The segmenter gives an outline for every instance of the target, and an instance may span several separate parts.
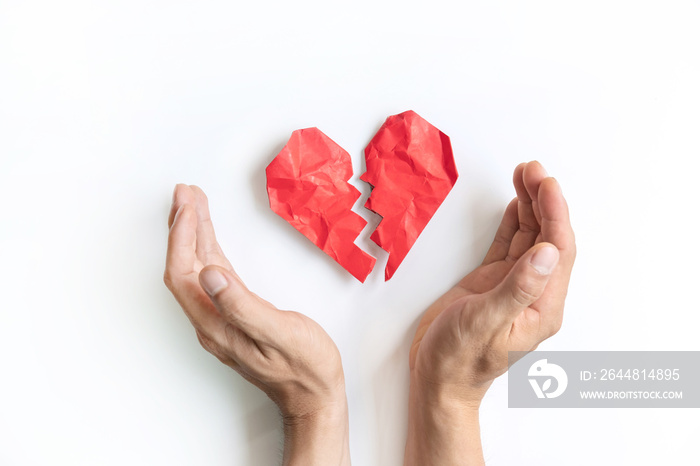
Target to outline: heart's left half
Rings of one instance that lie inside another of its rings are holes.
[[[286,145],[266,169],[268,194],[271,208],[360,281],[364,282],[374,266],[376,259],[366,253],[353,243],[367,223],[362,217],[351,210],[361,193],[347,182],[353,174],[350,155],[316,127],[294,131]]]

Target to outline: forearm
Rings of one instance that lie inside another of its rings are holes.
[[[284,449],[283,466],[350,466],[348,411],[345,397],[341,401],[327,406],[307,416],[290,418],[284,417]]]
[[[403,466],[468,466],[484,464],[480,435],[478,404],[466,404],[463,400],[458,401],[446,394],[419,388],[412,380],[409,399],[408,433]]]

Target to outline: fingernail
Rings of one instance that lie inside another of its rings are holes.
[[[545,246],[537,250],[530,260],[530,263],[537,272],[542,275],[547,275],[551,273],[557,262],[558,258],[558,252],[556,248],[552,246]]]
[[[173,218],[173,222],[171,226],[171,229],[177,222],[181,213],[184,209],[184,204],[180,206],[176,212],[176,213]]]
[[[227,287],[228,287],[228,283],[224,275],[220,272],[216,270],[206,270],[201,273],[201,282],[204,289],[210,296],[214,296]]]
[[[174,204],[176,200],[176,197],[179,184],[176,184],[173,190],[172,199],[172,204]]]

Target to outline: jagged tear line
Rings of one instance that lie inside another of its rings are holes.
[[[368,277],[378,265],[376,263],[388,258],[388,252],[371,239],[371,235],[375,232],[384,217],[378,213],[365,207],[366,202],[372,194],[374,188],[373,184],[361,180],[359,176],[356,178],[352,177],[346,182],[358,190],[361,194],[355,202],[351,210],[366,221],[366,225],[355,239],[354,244],[365,253],[375,259],[372,270],[369,271]],[[366,196],[360,186],[369,185],[370,191]],[[365,217],[369,211],[368,219]]]

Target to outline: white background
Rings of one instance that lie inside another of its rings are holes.
[[[400,466],[405,438],[408,346],[419,317],[428,304],[481,261],[512,192],[511,175],[516,163],[538,158],[561,183],[570,206],[579,251],[561,332],[539,348],[550,350],[699,350],[697,160],[700,155],[700,7],[698,2],[542,1],[519,2],[411,1],[118,1],[0,1],[0,465],[274,465],[280,461],[281,427],[272,403],[199,347],[189,323],[162,283],[170,196],[175,182],[198,184],[207,192],[221,245],[248,286],[281,308],[299,310],[319,322],[336,341],[344,360],[350,411],[352,459],[356,466]],[[371,224],[356,242],[380,259],[365,285],[359,283],[267,207],[264,170],[294,129],[317,126],[352,154],[361,206],[370,189],[357,179],[363,170],[362,150],[387,116],[412,108],[451,137],[461,178],[390,282],[382,282],[386,256],[367,240],[377,218],[364,211]],[[482,435],[489,465],[697,464],[698,410],[509,410],[505,376],[494,384],[482,406]]]

